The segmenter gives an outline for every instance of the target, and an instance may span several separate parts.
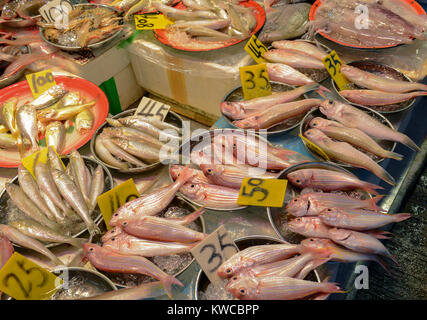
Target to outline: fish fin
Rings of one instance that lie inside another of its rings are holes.
[[[337,283],[330,283],[326,281],[330,279],[328,278],[321,282],[324,283],[324,293],[345,293],[345,291],[340,288]]]
[[[397,219],[394,221],[396,222],[400,222],[408,219],[411,218],[411,214],[407,213],[402,213],[393,215],[392,214],[393,218]]]
[[[196,220],[197,219],[206,211],[205,206],[202,207],[192,213],[188,215],[184,218],[182,220],[183,225],[188,224]]]
[[[190,168],[190,167],[189,163],[183,170],[176,181],[180,185],[182,186],[183,185],[191,178],[193,177],[194,173]]]
[[[315,92],[325,99],[327,99],[325,92],[332,92],[329,89],[323,86],[320,86]]]
[[[383,209],[377,206],[377,203],[385,196],[383,195],[378,195],[373,198],[369,199],[366,200],[366,201],[368,205],[368,209],[380,212],[381,211],[383,211]]]
[[[315,300],[326,300],[330,295],[330,293],[323,293],[318,295],[317,295],[312,299]]]
[[[402,134],[402,139],[401,143],[405,144],[407,146],[413,150],[418,152],[421,151],[420,147],[411,139],[406,135]],[[426,93],[427,95],[427,92]]]
[[[383,267],[385,271],[389,274],[391,274],[390,270],[386,262],[385,262],[379,257],[375,255],[373,259],[376,262],[381,265],[382,269]]]
[[[400,267],[400,265],[397,260],[395,256],[391,255],[387,250],[387,255],[394,263]]]
[[[364,182],[362,188],[366,191],[370,193],[375,195],[379,195],[377,191],[374,190],[377,189],[384,189],[384,188],[377,185],[366,182]]]
[[[378,166],[378,176],[383,180],[393,186],[397,185],[396,184],[395,180],[385,169],[380,166]]]
[[[306,93],[311,91],[315,91],[319,89],[321,86],[317,83],[313,83],[315,84],[311,84],[305,85],[299,89],[303,89],[305,92]]]
[[[182,287],[184,286],[179,280],[172,276],[167,276],[161,280],[161,282],[168,296],[172,299],[172,285],[174,284],[178,285]]]
[[[387,236],[387,232],[386,231],[378,230],[373,230],[368,233],[369,234],[374,237],[378,239],[390,239],[391,237],[392,236]]]
[[[388,158],[394,159],[399,161],[403,160],[403,155],[393,152],[388,152]]]

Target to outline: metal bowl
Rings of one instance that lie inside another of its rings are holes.
[[[307,113],[300,125],[300,134],[303,135],[309,128],[309,123],[313,118],[317,117],[321,117],[327,119],[327,117],[322,114],[318,108],[317,108]],[[357,105],[353,105],[356,107],[363,110],[373,118],[394,130],[394,128],[390,121],[385,117],[379,113],[367,107]],[[377,140],[377,143],[386,150],[393,152],[398,143],[390,141],[384,140]],[[379,163],[386,159],[355,147],[358,150],[364,153],[374,160],[375,162]],[[321,161],[326,161],[322,156],[308,148],[306,142],[303,140],[305,146],[312,155],[316,158]],[[355,168],[351,165],[340,161],[333,160],[335,161],[327,161],[335,164],[345,167],[350,168]]]
[[[360,69],[364,71],[372,73],[379,76],[383,76],[397,80],[413,82],[411,79],[396,69],[384,64],[371,60],[363,60],[361,61],[355,61],[348,64],[349,65]],[[331,78],[332,85],[337,94],[344,100],[349,104],[371,109],[378,112],[382,114],[389,114],[394,113],[401,112],[408,109],[413,106],[417,98],[415,98],[396,104],[384,106],[365,106],[354,103],[350,101],[341,95],[339,90],[334,80]],[[352,89],[365,89],[354,84]]]
[[[300,190],[294,186],[289,182],[287,186],[283,207],[279,208],[268,207],[267,210],[269,220],[277,236],[284,241],[296,244],[300,243],[306,237],[292,232],[287,227],[287,217],[286,206],[289,201],[300,194]],[[302,169],[314,168],[331,170],[345,173],[355,177],[357,177],[347,170],[333,163],[317,162],[310,162],[308,163],[298,164],[288,168],[281,173],[278,179],[286,179],[289,173]],[[363,199],[367,199],[372,198],[370,194],[362,190],[355,190],[345,192],[349,195]]]
[[[54,42],[49,41],[44,35],[44,30],[45,32],[46,27],[39,27],[40,37],[47,43],[62,50],[67,51],[79,51],[85,49],[97,49],[102,47],[116,38],[122,33],[122,29],[118,30],[110,36],[100,41],[93,44],[90,44],[85,47],[74,47],[61,45]],[[118,13],[120,11],[113,7],[106,5],[98,4],[86,3],[84,4],[78,4],[73,7],[79,7],[81,6],[94,8],[95,7],[103,7],[115,12]]]
[[[100,273],[92,270],[78,267],[59,267],[51,272],[63,279],[65,285],[68,281],[72,283],[67,290],[67,288],[60,288],[51,298],[51,300],[73,300],[91,297],[111,291],[117,290],[117,287],[107,277]],[[3,294],[0,300],[14,300],[5,294]],[[74,288],[78,288],[76,292],[74,292]],[[77,282],[73,284],[73,279]]]
[[[111,127],[107,122],[104,122],[95,132],[90,142],[90,147],[91,153],[97,161],[101,163],[107,167],[111,170],[116,171],[123,173],[138,173],[147,172],[155,169],[161,166],[162,164],[160,161],[143,167],[139,167],[131,168],[124,170],[110,165],[102,161],[97,155],[95,151],[95,144],[97,136],[100,134],[105,127]],[[181,117],[177,114],[175,112],[169,111],[164,121],[168,123],[172,124],[180,128],[184,127],[183,126],[183,121]],[[116,119],[128,116],[133,115],[137,109],[126,110],[112,117],[112,119]]]
[[[249,135],[261,140],[268,145],[273,146],[266,139],[256,134],[240,129],[213,129],[201,134],[192,136],[192,137],[183,143],[178,152],[180,160],[180,163],[190,163],[191,159],[190,155],[194,147],[203,141],[210,139],[216,134],[228,134]],[[247,206],[240,206],[236,204],[236,207],[230,208],[220,208],[210,207],[206,206],[207,209],[217,211],[230,211],[239,210],[247,208]],[[203,204],[191,199],[179,191],[178,193],[180,196],[197,206],[203,206]],[[172,182],[174,181],[170,174],[170,169],[169,171],[169,176]],[[169,164],[169,170],[173,164]],[[189,155],[184,155],[183,153],[187,153]],[[191,165],[196,167],[195,163]]]
[[[110,279],[116,286],[129,288],[142,283],[155,281],[152,277],[144,275],[134,274],[124,274],[108,272],[105,272],[101,270],[97,270],[101,273]],[[194,257],[192,257],[191,253],[183,253],[185,254],[175,255],[164,257],[169,260],[162,262],[165,264],[172,262],[179,256],[190,255],[186,256],[187,260],[188,260],[182,268],[175,272],[169,272],[163,268],[159,265],[158,265],[163,271],[176,277],[186,270],[194,261]],[[176,196],[173,201],[169,205],[162,213],[167,211],[171,207],[177,207],[182,208],[186,210],[190,213],[194,212],[197,208],[180,197]],[[202,215],[196,220],[194,222],[197,226],[198,231],[205,233],[206,229],[204,219]],[[146,258],[155,263],[152,258]],[[102,244],[101,240],[99,240],[97,244]]]
[[[25,69],[24,67],[23,69],[10,76],[0,80],[0,88],[3,88],[10,85],[14,83],[24,75]],[[32,52],[30,46],[24,45],[21,50],[22,54],[29,54]]]
[[[260,235],[255,235],[253,236],[249,236],[237,239],[235,243],[239,249],[239,250],[243,250],[249,247],[261,245],[265,245],[276,244],[284,243],[284,241],[274,238],[266,236]],[[197,276],[194,291],[195,300],[200,300],[200,292],[205,292],[210,282],[203,270],[200,270]],[[321,282],[320,272],[316,269],[308,275],[306,280]]]
[[[84,156],[81,157],[84,159],[85,164],[92,172],[96,169],[98,165],[102,166],[104,173],[104,193],[113,188],[114,182],[110,172],[104,165],[91,158]],[[11,204],[13,207],[10,207],[8,202],[11,201],[9,195],[4,188],[0,195],[0,223],[4,224],[8,224],[8,216],[10,209],[14,207],[16,205]],[[91,215],[97,225],[99,225],[103,221],[101,212],[97,206]],[[84,229],[76,231],[72,234],[73,239],[82,235],[87,230],[86,226]],[[64,164],[67,165],[69,160],[69,156],[62,156],[61,158]],[[19,185],[18,180],[18,176],[17,176],[10,180],[10,183],[15,183],[13,184]],[[62,244],[59,243],[48,243],[45,247],[52,247],[57,246]],[[19,245],[15,244],[13,245],[17,247],[21,247]],[[26,217],[25,216],[22,212],[22,217]]]

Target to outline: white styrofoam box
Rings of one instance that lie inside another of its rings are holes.
[[[117,89],[119,95],[120,103],[123,111],[136,101],[142,97],[144,93],[144,89],[140,86],[139,86],[137,82],[132,68],[130,64],[121,71],[114,76]]]
[[[127,49],[129,53],[130,59],[138,84],[147,90],[173,100],[181,104],[190,106],[212,115],[220,116],[219,105],[225,95],[240,84],[239,67],[251,64],[252,60],[244,50],[245,42],[223,49],[207,52],[186,52],[173,49],[162,44],[153,36],[152,32],[143,32]]]

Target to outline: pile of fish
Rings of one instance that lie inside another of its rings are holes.
[[[327,78],[328,74],[324,66],[323,61],[327,54],[323,48],[308,41],[300,40],[282,40],[272,42],[273,48],[262,54],[263,58],[267,60],[267,70],[270,80],[294,86],[300,86],[314,84]]]
[[[5,79],[15,74],[11,72],[10,65],[15,61],[21,56],[30,52],[27,46],[2,45],[0,48],[0,80]],[[11,35],[5,35],[9,38],[11,38]]]
[[[25,20],[33,20],[40,15],[39,9],[49,1],[47,0],[0,0],[1,14],[1,18],[0,23],[5,23],[14,20],[18,19]]]
[[[359,87],[358,89],[346,90],[340,91],[340,94],[345,98],[351,102],[362,105],[372,107],[377,107],[393,105],[407,101],[419,96],[423,96],[427,95],[427,85],[421,83],[398,80],[374,74],[349,65],[343,65],[341,69],[342,74],[350,81]]]
[[[226,290],[236,298],[244,300],[285,300],[308,299],[324,300],[332,293],[339,293],[343,291],[334,283],[324,282],[321,283],[307,280],[304,280],[310,272],[329,260],[329,252],[325,251],[314,251],[300,244],[297,245],[285,243],[279,244],[253,246],[239,252],[234,255],[220,266],[217,272],[220,277],[229,279],[226,285]]]
[[[172,284],[182,285],[178,280],[167,274],[154,264],[146,257],[166,256],[183,253],[188,253],[196,245],[208,235],[196,231],[186,226],[201,216],[204,212],[204,207],[182,218],[166,218],[157,216],[171,203],[180,187],[193,177],[193,172],[187,166],[175,182],[167,186],[128,202],[119,208],[113,215],[109,223],[113,228],[102,237],[103,247],[93,244],[84,244],[85,255],[93,266],[100,270],[113,273],[136,274],[148,275],[161,281],[167,292],[170,296]]]
[[[411,217],[408,213],[393,214],[387,214],[376,204],[382,197],[362,199],[359,193],[345,193],[350,191],[361,190],[378,195],[375,189],[382,189],[381,187],[362,181],[351,175],[344,172],[335,171],[324,169],[310,168],[293,171],[287,175],[287,179],[296,187],[302,190],[300,195],[290,200],[286,207],[286,212],[290,215],[298,217],[287,222],[287,228],[291,231],[309,238],[321,238],[321,240],[306,239],[304,243],[320,248],[328,248],[333,252],[335,261],[349,262],[370,260],[379,262],[382,266],[386,266],[377,255],[381,255],[394,260],[394,258],[378,239],[388,239],[388,232],[377,229],[392,223],[403,221]]]
[[[204,0],[183,0],[182,2],[186,9],[177,9],[159,2],[153,3],[153,7],[164,14],[168,18],[175,22],[166,29],[172,40],[177,41],[181,38],[190,39],[195,39],[201,42],[220,42],[234,40],[240,40],[248,38],[256,26],[256,19],[252,9],[239,5],[240,0],[224,1],[226,0],[214,0],[210,1]]]
[[[283,124],[287,127],[291,127],[301,121],[305,114],[313,108],[319,107],[323,100],[317,99],[310,99],[296,100],[308,92],[319,89],[319,84],[309,84],[293,90],[276,93],[266,97],[261,97],[245,101],[232,102],[226,101],[221,103],[220,108],[223,114],[234,120],[233,124],[238,127],[244,129],[272,129],[278,125]]]
[[[106,121],[112,127],[105,127],[100,134],[96,137],[95,146],[95,150],[98,157],[107,164],[121,170],[126,170],[134,167],[139,168],[143,168],[155,163],[168,159],[178,149],[181,139],[182,129],[175,126],[167,122],[159,120],[153,117],[149,117],[138,115],[133,115],[115,119],[107,118]]]
[[[38,25],[44,28],[42,31],[46,39],[51,42],[56,44],[68,47],[75,47],[84,48],[91,44],[95,44],[113,35],[124,27],[120,24],[122,19],[117,12],[107,7],[87,6],[76,6],[68,15],[68,23],[59,26],[43,22]]]
[[[122,12],[125,12],[124,19],[128,19],[131,15],[140,11],[145,12],[149,12],[154,10],[153,3],[159,2],[167,5],[171,5],[177,1],[173,0],[112,0],[114,1],[108,0],[103,0],[99,1],[93,1],[95,2],[112,6]]]
[[[386,158],[390,158],[401,160],[402,156],[398,154],[385,150],[377,144],[374,139],[394,141],[402,143],[415,150],[420,151],[419,147],[407,136],[385,125],[372,117],[365,112],[353,106],[330,100],[326,100],[321,105],[319,109],[329,120],[318,117],[314,118],[309,124],[311,128],[303,133],[307,138],[319,147],[332,159],[371,171],[377,176],[391,185],[395,184],[394,178],[383,168],[370,157],[355,147],[365,150],[375,155]]]
[[[273,146],[261,141],[258,137],[246,135],[242,133],[224,133],[213,135],[212,141],[201,150],[195,148],[191,153],[191,163],[197,167],[190,169],[194,175],[180,188],[180,192],[186,197],[199,204],[210,208],[233,209],[238,208],[237,200],[243,179],[248,177],[266,179],[277,177],[277,172],[297,163],[309,161],[297,152]],[[176,164],[171,166],[170,173],[173,180],[179,179],[185,167]]]
[[[18,97],[13,97],[9,99],[1,106],[0,113],[0,148],[11,150],[18,150],[22,157],[30,147],[31,153],[39,150],[39,137],[45,137],[47,146],[53,146],[58,153],[62,153],[66,144],[66,125],[68,126],[71,120],[74,120],[74,125],[79,134],[83,134],[93,127],[94,117],[90,110],[96,103],[96,99],[86,102],[86,98],[82,97],[80,93],[76,91],[70,91],[61,84],[53,86],[31,102],[21,103]]]
[[[317,10],[315,20],[309,23],[313,31],[323,32],[337,40],[350,45],[365,47],[384,47],[412,43],[415,38],[425,40],[425,36],[423,32],[427,26],[427,16],[418,14],[408,1],[396,0],[362,0],[358,1],[350,0],[322,0],[320,5]]]

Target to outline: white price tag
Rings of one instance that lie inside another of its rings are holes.
[[[158,117],[163,122],[169,112],[170,106],[146,97],[143,97],[135,113],[135,115],[139,115],[147,117]]]
[[[42,17],[49,23],[54,24],[56,28],[60,29],[67,28],[69,23],[69,14],[73,9],[73,5],[69,1],[65,0],[54,0],[49,2],[40,8],[39,11]]]

